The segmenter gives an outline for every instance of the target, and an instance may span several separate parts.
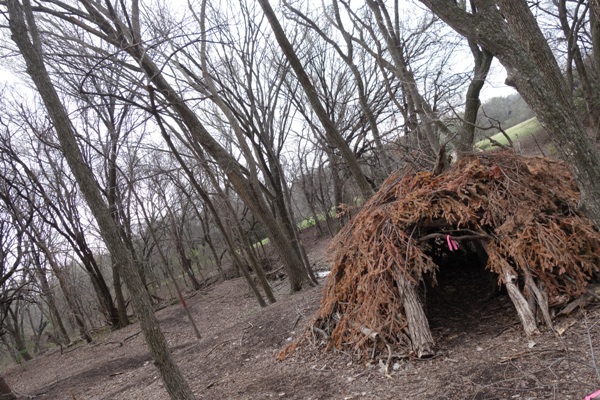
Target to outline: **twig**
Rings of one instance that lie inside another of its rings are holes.
[[[101,344],[106,345],[113,344],[117,344],[120,346],[118,347],[123,347],[124,343],[121,341],[111,341],[109,342],[104,342]],[[71,349],[70,351],[72,351]],[[67,352],[69,352],[68,350]]]
[[[241,347],[244,336],[247,332],[248,331],[253,328],[253,324],[249,322],[248,323],[249,327],[243,330],[242,335],[240,339],[240,344],[239,344]]]
[[[586,328],[589,347],[590,347],[590,352],[592,364],[592,366],[595,372],[597,378],[600,383],[600,371],[597,364],[595,356],[595,353],[593,345],[592,338],[590,330],[587,319],[587,315],[585,313],[584,315],[584,323]]]
[[[141,330],[129,336],[124,339],[123,338],[123,342],[124,342],[140,334],[142,332]]]
[[[48,392],[44,392],[38,393],[34,395],[29,395],[21,392],[15,391],[17,390],[12,390],[12,393],[20,397],[31,399],[38,397],[38,396],[42,396]]]
[[[295,321],[293,325],[292,329],[295,329],[296,327],[303,315],[302,314],[298,314],[298,316]]]
[[[205,388],[205,389],[209,389],[213,386],[219,383],[221,383],[226,381],[230,378],[229,377],[225,377],[225,378],[220,379],[212,382],[208,384]]]
[[[386,364],[385,375],[390,378],[392,377],[389,374],[389,370],[392,357],[392,355],[391,346],[386,342],[385,344],[387,348],[388,352],[388,356]]]
[[[214,350],[223,345],[227,343],[231,342],[231,340],[226,340],[214,346],[205,356],[206,357],[208,357]]]

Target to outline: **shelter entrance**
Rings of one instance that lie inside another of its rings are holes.
[[[427,277],[421,287],[425,311],[434,340],[438,341],[466,333],[473,334],[482,333],[498,328],[501,323],[505,329],[508,320],[518,322],[510,299],[505,290],[498,285],[498,276],[485,268],[486,260],[486,255],[477,250],[478,243],[471,241],[461,241],[457,251],[433,251],[430,255],[438,267],[435,276],[435,282],[432,276]],[[431,247],[439,250],[441,246]]]

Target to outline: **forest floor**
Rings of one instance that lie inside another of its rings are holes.
[[[203,337],[196,338],[181,306],[177,304],[156,312],[174,356],[198,399],[481,399],[583,399],[600,388],[600,305],[598,301],[554,321],[563,334],[559,335],[547,329],[532,337],[525,336],[508,295],[500,294],[489,300],[490,278],[483,268],[459,261],[441,267],[438,274],[438,286],[425,291],[425,304],[437,351],[434,357],[427,359],[389,359],[386,354],[366,365],[351,354],[335,351],[326,352],[314,344],[308,329],[319,307],[323,285],[289,296],[285,281],[273,282],[278,302],[265,308],[260,308],[242,278],[221,282],[185,297]],[[135,323],[123,329],[97,335],[94,342],[66,348],[64,352],[54,349],[26,363],[5,368],[2,372],[8,384],[22,399],[117,400],[146,400],[169,399],[152,361],[139,326]],[[326,249],[329,239],[317,237],[315,228],[303,231],[303,240],[315,270],[329,270]],[[302,335],[307,335],[304,345],[282,362],[275,358],[285,346]],[[549,151],[547,140],[528,143],[529,154]]]
[[[600,388],[600,365],[595,364],[600,357],[600,306],[595,302],[575,315],[557,320],[557,324],[568,328],[560,337],[547,330],[534,337],[525,337],[512,305],[506,295],[498,295],[490,301],[483,301],[487,290],[483,271],[466,267],[467,272],[445,271],[441,267],[438,287],[428,292],[427,309],[437,346],[437,355],[431,359],[376,360],[365,366],[350,354],[335,351],[325,352],[308,341],[295,353],[282,362],[276,361],[277,354],[295,338],[307,332],[307,327],[319,306],[322,286],[288,296],[284,281],[279,283],[278,302],[265,308],[259,308],[242,278],[221,282],[188,297],[187,302],[202,333],[202,339],[196,339],[181,307],[174,305],[156,312],[176,360],[199,399],[582,399]],[[24,399],[168,399],[167,394],[154,366],[137,322],[124,329],[99,335],[94,343],[66,349],[63,354],[56,349],[25,364],[11,367],[2,371],[9,385]],[[313,229],[306,231],[313,236],[305,239],[312,262],[319,270],[327,269],[326,240],[316,238]]]

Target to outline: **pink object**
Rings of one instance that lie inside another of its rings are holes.
[[[446,238],[449,250],[452,251],[458,250],[458,244],[452,239],[450,235],[447,235]]]
[[[586,396],[584,400],[592,400],[596,398],[598,396],[600,396],[600,390],[597,390],[597,391],[587,396]]]

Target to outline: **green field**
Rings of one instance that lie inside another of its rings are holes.
[[[534,117],[510,128],[505,131],[513,142],[513,143],[526,137],[538,131],[542,128],[537,119]],[[475,148],[482,150],[489,150],[495,147],[487,138],[475,144]],[[509,143],[504,134],[500,132],[490,137],[494,140],[503,145],[508,145]]]

